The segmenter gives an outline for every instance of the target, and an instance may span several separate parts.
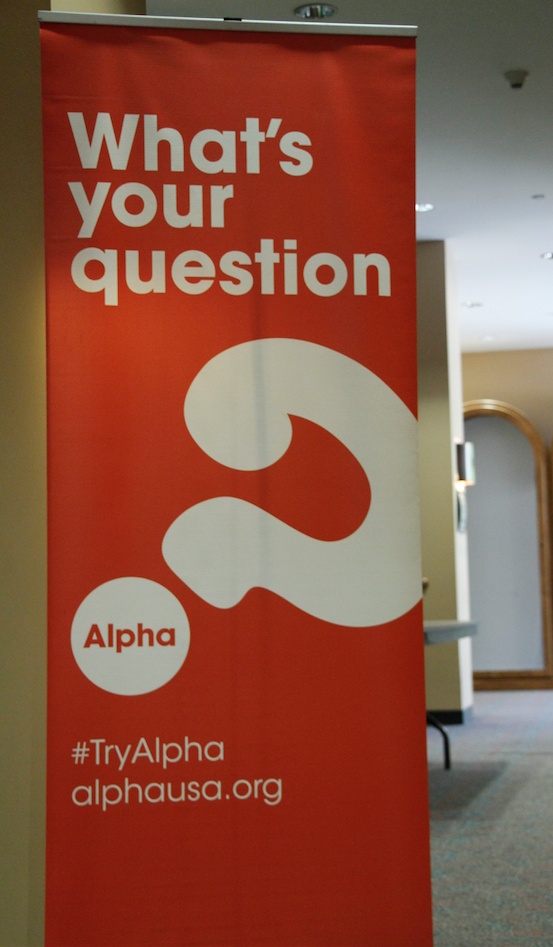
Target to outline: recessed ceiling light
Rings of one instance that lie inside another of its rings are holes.
[[[532,199],[544,199],[546,195],[542,193],[531,194]]]
[[[295,8],[294,12],[297,17],[305,19],[325,19],[333,16],[336,11],[336,8],[328,4],[315,3],[313,4],[305,4]]]
[[[490,335],[485,335],[480,338],[480,341],[487,342],[495,341],[495,337]]]
[[[552,251],[548,251],[546,252],[541,254],[541,258],[544,259],[553,259],[553,253]]]
[[[478,308],[483,306],[484,305],[480,302],[474,301],[468,301],[461,303],[462,307],[469,308]]]
[[[425,213],[434,210],[434,205],[430,203],[416,203],[415,208],[416,212]]]

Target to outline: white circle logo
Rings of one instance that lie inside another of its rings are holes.
[[[111,693],[123,695],[140,695],[156,690],[172,679],[181,668],[188,653],[190,638],[189,622],[185,610],[177,598],[163,586],[151,580],[135,577],[123,577],[106,582],[95,589],[83,600],[74,617],[71,632],[71,645],[76,662],[86,677],[97,686]]]

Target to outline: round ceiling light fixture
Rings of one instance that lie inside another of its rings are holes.
[[[541,258],[543,259],[547,259],[548,260],[553,259],[553,253],[552,251],[548,251],[541,254]]]
[[[461,304],[462,306],[463,307],[471,309],[472,308],[479,308],[483,306],[484,305],[480,302],[474,301],[466,301]]]
[[[319,20],[326,19],[332,16],[337,12],[335,7],[328,4],[320,3],[316,3],[312,4],[305,4],[297,7],[294,11],[295,16],[302,19],[314,19]]]
[[[485,335],[480,338],[480,341],[485,342],[491,342],[496,340],[496,337],[495,337],[491,335]]]
[[[430,203],[416,203],[415,208],[416,212],[421,213],[425,213],[434,210],[434,205]]]

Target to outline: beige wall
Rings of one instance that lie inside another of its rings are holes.
[[[42,910],[44,809],[46,557],[45,532],[45,394],[42,195],[40,100],[37,9],[45,6],[44,0],[11,0],[2,4],[2,41],[0,45],[0,111],[2,115],[0,197],[2,212],[2,252],[0,266],[0,424],[1,428],[0,477],[1,541],[0,568],[0,718],[2,726],[0,753],[0,945],[10,947],[42,942]]]
[[[465,400],[489,398],[508,402],[526,413],[539,430],[549,446],[553,438],[553,349],[537,349],[499,352],[473,353],[463,355],[463,380]]]
[[[0,140],[0,191],[2,252],[0,258],[0,538],[0,932],[0,947],[24,947],[43,943],[46,626],[46,530],[45,363],[42,178],[38,9],[50,9],[48,0],[3,0],[0,51],[0,113],[3,119]],[[143,0],[93,0],[70,5],[74,9],[113,12],[144,12]]]
[[[431,582],[424,598],[424,613],[426,619],[464,619],[469,618],[468,555],[466,536],[456,532],[456,498],[454,484],[456,477],[455,441],[463,440],[461,361],[457,319],[457,305],[454,266],[442,241],[430,241],[417,244],[418,313],[419,431],[423,573]],[[462,710],[472,705],[472,672],[470,639],[427,648],[425,654],[427,708],[437,710]]]
[[[53,11],[85,12],[136,15],[145,14],[145,0],[52,0],[49,8]],[[43,4],[41,9],[45,9]]]

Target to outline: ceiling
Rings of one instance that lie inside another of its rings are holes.
[[[434,204],[434,211],[417,214],[418,239],[447,239],[457,265],[462,350],[473,351],[553,347],[553,259],[543,259],[541,255],[553,250],[553,14],[548,0],[328,0],[338,9],[334,19],[344,22],[411,24],[418,25],[417,172],[417,202]],[[168,13],[187,15],[240,16],[245,18],[292,19],[296,0],[162,0]],[[530,73],[522,89],[511,89],[503,73],[513,69],[525,69]]]

